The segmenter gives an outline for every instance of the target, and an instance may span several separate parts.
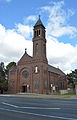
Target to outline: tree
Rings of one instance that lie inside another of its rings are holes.
[[[9,68],[16,66],[16,62],[10,62],[6,67],[7,69],[11,69]]]
[[[11,68],[17,65],[16,64],[15,62],[10,62],[6,67],[6,68],[5,70],[4,63],[2,61],[0,64],[0,90],[2,94],[4,92],[2,91],[8,90],[8,73]]]
[[[5,78],[5,74],[4,67],[4,63],[2,61],[0,64],[0,81],[4,80]]]
[[[4,90],[7,90],[8,86],[6,79],[6,75],[5,72],[4,63],[2,61],[0,64],[0,90],[2,94]]]
[[[73,88],[75,88],[75,84],[77,83],[77,69],[76,69],[73,71],[71,72],[73,73],[67,74],[68,84],[72,84]]]
[[[11,68],[16,66],[16,63],[15,62],[11,62],[6,66],[6,70],[5,70],[7,77],[8,75],[8,73]]]

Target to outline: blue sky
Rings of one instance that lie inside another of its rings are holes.
[[[41,17],[44,24],[48,24],[46,23],[47,21],[47,17],[46,13],[45,15],[42,13],[40,13],[40,8],[44,6],[53,6],[53,2],[57,2],[62,0],[31,0],[33,1],[29,0],[0,0],[0,23],[4,25],[7,28],[5,29],[10,29],[15,28],[15,24],[22,23],[24,24],[24,19],[29,16],[33,15],[37,15],[36,16],[40,14],[41,14]],[[72,16],[74,17],[71,17],[68,23],[72,25],[77,27],[77,21],[76,23],[77,13],[77,9],[76,4],[77,6],[77,0],[74,0],[74,3],[73,0],[65,0],[64,3],[65,1],[65,5],[62,7],[67,10],[67,9],[71,9],[76,13]],[[64,43],[68,43],[69,42],[74,45],[77,43],[77,37],[74,38],[70,40],[69,39],[68,35],[64,35],[64,36],[58,38],[58,39],[61,43],[62,40]],[[33,22],[32,26],[34,24]]]
[[[33,15],[38,15],[39,13],[40,8],[44,6],[51,5],[53,5],[51,4],[55,1],[58,2],[56,1],[60,1],[62,0],[0,0],[0,19],[1,23],[5,25],[7,27],[5,28],[10,28],[14,27],[15,23],[22,22],[23,22],[23,19],[28,16]],[[65,4],[64,8],[67,9],[67,8],[72,9],[75,11],[75,14],[74,15],[70,20],[72,24],[77,26],[76,22],[77,14],[76,15],[77,10],[76,12],[77,7],[76,4],[77,6],[77,0],[65,0],[65,2],[64,0]],[[45,17],[44,14],[43,17]]]
[[[6,63],[6,64],[10,62],[11,61],[18,61],[24,52],[25,47],[27,48],[27,52],[31,55],[32,55],[32,43],[33,27],[37,20],[38,20],[38,16],[39,14],[41,15],[41,19],[43,23],[46,28],[47,49],[47,54],[48,60],[50,64],[56,66],[54,67],[59,67],[66,73],[67,73],[76,68],[77,68],[77,24],[77,9],[76,4],[77,6],[77,0],[0,0],[0,44],[0,52],[1,50],[0,57],[0,62],[2,61]]]
[[[50,3],[46,0],[41,0],[43,1],[39,0],[10,0],[8,3],[7,0],[0,0],[0,12],[1,18],[0,16],[1,23],[5,25],[7,27],[5,28],[10,28],[14,27],[15,23],[21,22],[22,23],[25,17],[32,15],[36,15],[39,14],[39,8],[43,6],[44,5],[46,5]]]

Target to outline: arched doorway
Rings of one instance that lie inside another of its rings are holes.
[[[23,85],[22,88],[22,92],[27,92],[27,85]]]
[[[23,84],[22,87],[22,92],[27,93],[25,92],[30,92],[30,85],[28,84]]]

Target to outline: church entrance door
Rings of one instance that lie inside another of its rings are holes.
[[[27,92],[27,85],[23,86],[22,87],[22,92]]]

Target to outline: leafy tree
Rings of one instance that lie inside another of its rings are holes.
[[[6,66],[6,70],[5,71],[7,76],[9,71],[12,67],[16,66],[16,63],[15,62],[11,62]]]
[[[11,62],[5,67],[8,69],[9,69],[14,66],[16,66],[16,62]]]
[[[6,79],[6,75],[5,72],[4,63],[2,61],[0,64],[0,90],[2,94],[4,90],[7,90],[8,86]]]
[[[72,84],[73,88],[75,88],[75,84],[77,83],[77,69],[76,69],[73,71],[71,72],[73,73],[67,74],[68,84]]]
[[[0,64],[0,92],[3,93],[3,91],[4,91],[8,89],[8,75],[9,69],[10,69],[15,66],[16,66],[16,63],[14,62],[10,62],[6,67],[6,68],[5,70],[4,63],[2,61]]]
[[[5,79],[5,74],[4,67],[4,63],[2,61],[0,64],[0,81],[6,80]]]

